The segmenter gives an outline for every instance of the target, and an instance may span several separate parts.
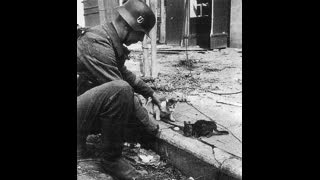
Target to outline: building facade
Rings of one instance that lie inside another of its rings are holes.
[[[182,45],[185,38],[189,40],[189,45],[212,49],[228,47],[242,48],[242,0],[157,0],[157,37],[158,43],[172,45]],[[84,8],[85,26],[92,26],[100,24],[107,21],[111,21],[113,17],[113,8],[122,4],[124,0],[83,0]],[[185,25],[189,26],[189,34],[185,34]],[[187,16],[189,22],[185,21]],[[188,16],[185,15],[189,12]]]

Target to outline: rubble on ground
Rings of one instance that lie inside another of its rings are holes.
[[[134,144],[130,143],[124,143],[123,155],[140,173],[144,175],[144,180],[187,180],[191,178],[183,175],[179,170],[174,167],[164,159],[162,159],[158,154],[151,150],[143,148],[139,143]],[[91,160],[94,160],[94,158],[90,159],[78,160],[77,170],[78,180],[113,180],[112,177],[107,174],[97,171],[92,167]],[[90,150],[93,154],[93,157],[99,157],[95,155],[99,152],[99,149],[101,146],[101,134],[95,135],[89,135],[87,139],[87,143]]]

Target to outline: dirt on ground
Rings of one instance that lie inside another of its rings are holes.
[[[174,96],[182,94],[191,97],[196,96],[198,99],[201,98],[206,101],[207,105],[214,106],[215,108],[230,112],[241,111],[242,103],[242,49],[230,48],[216,50],[188,51],[188,62],[186,59],[186,52],[181,50],[179,51],[161,50],[159,47],[157,54],[158,68],[158,78],[155,79],[155,82],[149,82],[148,84],[155,89],[157,93],[166,96]],[[142,76],[140,69],[140,61],[143,56],[143,51],[132,51],[130,54],[131,60],[126,62],[126,66],[135,73],[140,76]],[[149,59],[151,56],[149,53]]]
[[[159,74],[155,84],[160,83],[168,85],[159,91],[174,92],[192,93],[193,91],[202,92],[231,93],[234,92],[238,92],[242,90],[242,52],[240,49],[226,48],[228,49],[200,51],[188,51],[188,62],[186,59],[186,52],[182,51],[159,50],[157,53],[158,69]],[[134,51],[129,54],[131,59],[125,63],[127,67],[141,77],[140,67],[139,65],[144,53],[140,51]],[[238,96],[230,96],[229,98],[241,104],[241,94]]]

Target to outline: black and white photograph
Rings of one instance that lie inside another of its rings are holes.
[[[242,180],[242,174],[242,0],[77,0],[77,168],[77,180]]]

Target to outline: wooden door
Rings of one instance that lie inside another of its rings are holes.
[[[166,42],[167,44],[176,45],[180,45],[180,44],[182,37],[182,33],[184,13],[184,0],[167,0],[165,1],[166,11]]]
[[[210,35],[210,48],[213,49],[220,48],[224,48],[229,46],[230,23],[230,19],[231,1],[229,0],[213,0],[214,3],[212,7],[213,7],[213,24],[212,29]]]

